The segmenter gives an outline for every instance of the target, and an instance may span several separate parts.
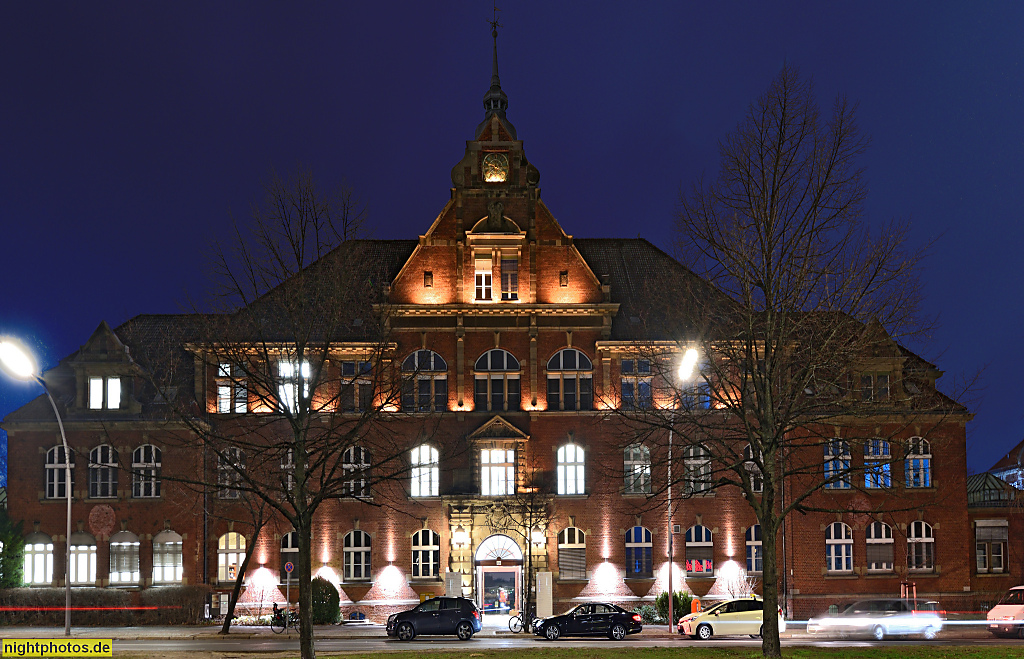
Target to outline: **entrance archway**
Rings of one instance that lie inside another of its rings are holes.
[[[511,611],[520,608],[523,556],[522,548],[509,535],[495,534],[485,539],[478,547],[474,556],[477,575],[477,603],[484,615],[493,618],[507,619]]]

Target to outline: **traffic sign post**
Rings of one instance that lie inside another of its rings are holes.
[[[287,574],[286,587],[286,607],[290,612],[290,583],[291,579],[290,576],[294,569],[294,564],[290,561],[285,563],[284,570]]]

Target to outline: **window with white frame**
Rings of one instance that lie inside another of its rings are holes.
[[[691,445],[684,448],[683,454],[684,464],[684,490],[686,494],[693,494],[708,491],[711,486],[712,477],[710,453],[703,445]]]
[[[907,539],[908,555],[908,569],[913,572],[933,572],[935,567],[934,537],[932,525],[919,520],[912,522],[909,526]]]
[[[568,527],[559,532],[557,537],[558,547],[558,567],[560,580],[586,580],[586,539],[584,531],[575,527]]]
[[[714,553],[713,534],[711,529],[698,524],[688,528],[685,534],[685,541],[686,553],[685,568],[688,575],[712,575],[714,570]]]
[[[894,564],[894,545],[892,529],[888,524],[880,521],[874,521],[867,526],[866,533],[866,560],[868,572],[892,572]]]
[[[115,410],[120,408],[122,391],[121,382],[120,377],[101,377],[93,376],[89,378],[89,409],[94,410],[106,409]]]
[[[229,532],[218,538],[218,581],[222,583],[232,582],[237,578],[246,550],[246,539],[241,533]]]
[[[439,576],[440,560],[440,535],[429,529],[421,529],[412,535],[412,578],[435,578]]]
[[[38,531],[26,536],[24,550],[24,565],[23,580],[26,585],[51,585],[53,578],[53,545],[51,537]]]
[[[507,351],[495,348],[487,351],[476,360],[474,371],[474,408],[479,411],[517,411],[521,408],[520,364],[516,357]]]
[[[341,408],[344,412],[365,412],[373,407],[373,385],[371,377],[372,365],[370,361],[341,361],[340,368],[342,378],[341,391],[339,395]]]
[[[593,410],[592,362],[586,354],[574,348],[564,348],[555,353],[547,362],[547,411],[568,410]]]
[[[369,472],[371,464],[371,457],[369,452],[366,448],[359,446],[352,446],[345,449],[343,453],[342,466],[344,477],[342,488],[343,496],[366,497],[370,496],[370,483]]]
[[[369,534],[359,530],[353,530],[345,535],[343,545],[344,577],[345,581],[358,581],[369,580],[371,575],[371,538]]]
[[[246,413],[248,409],[248,391],[242,371],[238,366],[233,366],[229,363],[220,363],[217,369],[216,387],[217,395],[217,412],[223,414],[232,413]]]
[[[759,493],[763,492],[764,486],[763,474],[758,463],[763,463],[763,455],[758,453],[757,460],[754,459],[754,452],[749,443],[744,449],[744,465],[751,489],[754,493]]]
[[[299,553],[298,540],[298,534],[295,530],[284,535],[281,540],[280,547],[280,583],[291,582],[296,584],[299,580],[297,566]],[[290,573],[285,568],[288,563],[292,563],[293,569]]]
[[[245,469],[245,453],[239,447],[227,447],[218,455],[218,496],[222,499],[236,499],[240,497],[239,487],[242,481],[241,470]]]
[[[500,261],[501,287],[501,299],[504,301],[513,301],[518,300],[518,277],[519,263],[518,258],[514,255],[503,255]]]
[[[71,490],[74,490],[74,464],[75,453],[71,450],[70,465],[65,459],[65,452],[63,446],[54,446],[47,451],[45,464],[46,482],[46,499],[64,499],[68,496],[67,481],[67,467],[71,468]]]
[[[83,532],[76,532],[71,534],[70,543],[70,584],[75,585],[95,585],[97,568],[97,544],[93,535]]]
[[[867,441],[864,446],[865,466],[865,488],[886,488],[891,487],[891,455],[889,442],[883,439],[875,438]]]
[[[848,443],[837,438],[824,443],[824,489],[847,489],[851,488],[850,472],[851,456]]]
[[[653,577],[652,552],[652,533],[643,526],[635,526],[626,531],[625,540],[626,570],[625,578],[649,578]]]
[[[585,467],[584,448],[575,444],[567,444],[558,448],[556,456],[557,488],[558,495],[577,495],[585,493]]]
[[[444,359],[438,354],[430,350],[419,350],[409,355],[403,362],[402,409],[407,412],[442,412],[447,410],[448,398],[447,365]]]
[[[503,496],[515,494],[515,450],[499,448],[497,449],[484,449],[480,450],[481,462],[481,496]]]
[[[763,554],[761,529],[759,524],[755,524],[746,530],[745,534],[746,556],[746,570],[748,574],[763,572]]]
[[[650,494],[652,490],[651,475],[651,461],[649,448],[641,444],[635,444],[624,448],[624,494]]]
[[[475,301],[493,301],[492,287],[493,269],[491,258],[475,258]]]
[[[161,496],[161,485],[160,472],[162,464],[162,450],[152,444],[147,444],[138,447],[133,451],[132,462],[132,498],[156,498]]]
[[[183,537],[172,530],[164,530],[153,537],[153,584],[181,583],[183,579]]]
[[[294,489],[295,479],[295,471],[294,448],[289,447],[281,454],[280,467],[280,473],[282,489],[283,494],[291,493]]]
[[[888,400],[890,391],[890,373],[886,372],[873,372],[871,373],[862,373],[860,377],[860,396],[862,401],[870,401],[879,402]]]
[[[140,583],[140,542],[137,535],[128,531],[121,531],[109,537],[109,579],[111,584],[134,585]]]
[[[826,570],[831,573],[853,573],[853,539],[852,530],[847,524],[840,522],[833,522],[826,527]]]
[[[304,361],[300,364],[290,361],[280,361],[278,365],[278,395],[280,411],[296,414],[299,410],[300,402],[309,400],[310,390],[309,385],[311,377],[311,369],[308,361]]]
[[[932,454],[930,448],[930,442],[920,437],[912,437],[909,441],[907,454],[905,460],[905,479],[907,488],[924,488],[931,487],[931,470]]]
[[[978,574],[993,573],[1002,573],[1006,571],[1006,555],[1008,539],[1008,521],[1004,519],[996,520],[976,520],[975,524],[976,546],[976,569]]]
[[[621,359],[620,365],[621,383],[621,406],[623,410],[648,409],[653,405],[652,388],[651,363],[649,359]]]
[[[89,498],[113,498],[117,497],[118,467],[117,453],[112,446],[104,444],[91,449],[89,456]]]
[[[416,497],[439,496],[439,454],[437,449],[427,444],[423,444],[413,449],[411,455],[412,474],[411,479],[411,496]]]

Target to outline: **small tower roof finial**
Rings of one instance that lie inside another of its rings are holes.
[[[488,22],[492,28],[493,48],[492,71],[491,84],[483,99],[485,111],[485,118],[477,130],[477,138],[492,115],[497,114],[515,140],[515,133],[514,129],[504,116],[508,106],[508,97],[501,88],[498,70],[497,43],[498,28],[502,26],[497,19],[498,9],[495,2],[493,8],[493,15],[492,20]]]

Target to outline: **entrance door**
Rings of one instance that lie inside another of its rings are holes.
[[[517,584],[518,568],[501,569],[496,567],[483,571],[483,611],[487,613],[508,615],[511,610],[518,607],[517,602]]]

